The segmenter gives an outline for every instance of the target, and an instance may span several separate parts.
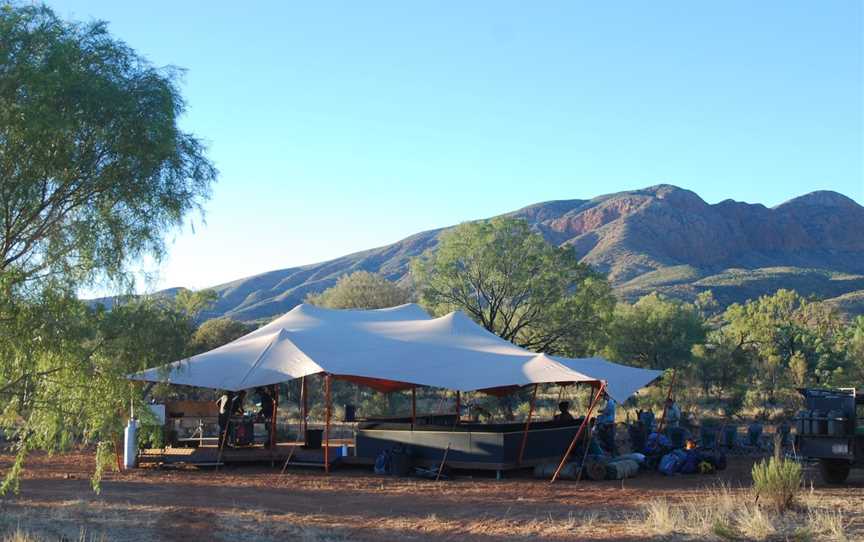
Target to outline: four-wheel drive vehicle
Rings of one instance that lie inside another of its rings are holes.
[[[864,395],[854,389],[799,389],[806,402],[806,410],[801,411],[796,419],[797,425],[796,447],[803,458],[819,460],[822,477],[827,483],[837,484],[845,482],[852,467],[864,467]]]

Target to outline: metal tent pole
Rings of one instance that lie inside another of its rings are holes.
[[[523,437],[521,442],[520,449],[517,461],[517,465],[521,465],[523,460],[525,450],[527,442],[529,428],[531,423],[535,407],[538,389],[538,384],[534,384],[534,387],[528,415],[523,433]]]
[[[412,431],[416,422],[416,386],[412,387],[411,394],[411,417]]]
[[[308,428],[308,388],[305,376],[304,375],[301,379],[301,427],[302,434],[304,435],[304,444],[305,442],[305,435]]]
[[[331,378],[329,373],[325,375],[325,419],[324,438],[325,442],[324,453],[324,459],[325,473],[329,474],[330,469],[329,460],[330,428],[331,411],[332,407],[331,402]]]
[[[661,433],[664,427],[667,413],[667,409],[668,403],[672,396],[673,390],[674,385],[676,377],[676,371],[677,370],[673,369],[669,387],[663,409],[662,415],[656,431],[659,435]]]
[[[555,482],[561,470],[564,466],[569,456],[588,423],[592,412],[602,394],[605,389],[605,382],[601,382],[601,384],[591,403],[587,412],[574,437],[568,447],[551,480],[551,482]]]
[[[276,422],[278,413],[279,393],[279,385],[277,384],[273,386],[273,393],[271,398],[273,405],[273,409],[270,424],[271,424],[269,438],[269,445],[271,452],[271,466],[275,466],[275,459],[277,438],[276,437],[277,424]]]

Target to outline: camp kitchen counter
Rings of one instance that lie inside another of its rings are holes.
[[[529,428],[522,462],[518,464],[519,455],[526,423],[489,424],[466,422],[455,423],[455,415],[420,418],[413,425],[410,418],[394,418],[363,421],[358,424],[356,440],[356,456],[352,462],[372,464],[381,452],[402,445],[408,448],[415,465],[438,465],[449,445],[446,464],[455,468],[497,470],[506,470],[534,465],[551,461],[559,461],[578,430],[581,419],[565,424],[549,421],[532,422]]]

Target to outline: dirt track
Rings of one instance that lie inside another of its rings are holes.
[[[18,497],[1,501],[4,515],[54,535],[76,537],[83,527],[90,534],[113,540],[269,540],[290,537],[311,540],[438,540],[442,539],[488,541],[543,538],[567,540],[593,539],[642,540],[647,538],[623,525],[648,498],[663,496],[673,499],[696,499],[720,482],[736,487],[749,484],[750,460],[730,461],[730,468],[718,475],[665,477],[650,472],[622,482],[561,482],[554,485],[522,476],[497,481],[482,473],[441,482],[375,476],[362,469],[340,469],[328,477],[318,471],[292,471],[283,476],[270,467],[241,467],[212,470],[168,470],[150,469],[106,475],[101,495],[95,495],[88,485],[93,463],[90,455],[72,454],[50,458],[40,455],[32,457]],[[858,477],[846,488],[820,488],[827,498],[860,499],[864,496],[864,479]],[[0,456],[0,469],[6,470],[10,458]]]

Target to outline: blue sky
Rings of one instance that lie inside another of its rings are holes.
[[[810,1],[634,2],[412,2],[127,2],[83,0],[48,2],[63,18],[108,20],[111,31],[155,64],[185,67],[184,93],[189,109],[182,126],[206,140],[221,176],[206,207],[206,223],[175,233],[166,262],[144,266],[157,277],[147,288],[174,286],[204,287],[264,271],[318,261],[392,242],[418,231],[490,216],[544,200],[582,198],[665,182],[692,189],[710,203],[729,198],[772,205],[813,190],[833,189],[864,203],[864,89],[862,1],[854,0]]]

